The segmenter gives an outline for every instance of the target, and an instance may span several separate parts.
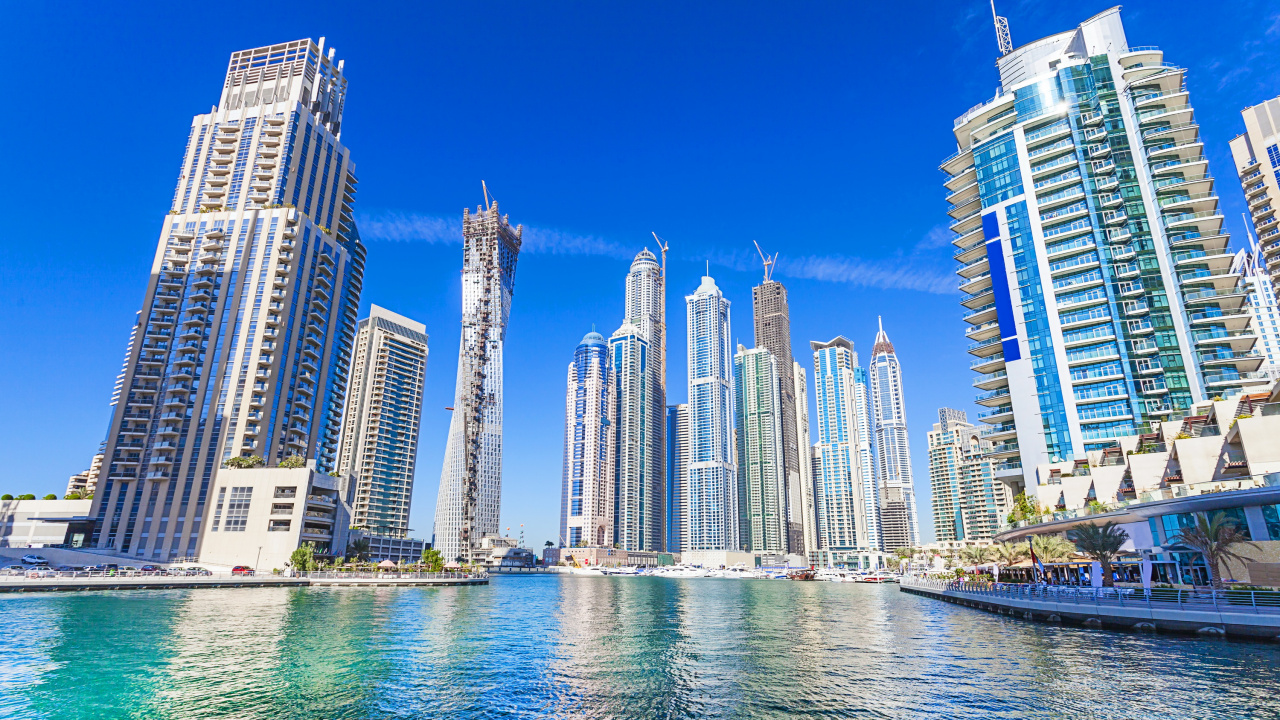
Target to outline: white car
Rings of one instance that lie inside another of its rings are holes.
[[[27,554],[22,557],[22,562],[33,565],[43,565],[48,563],[47,559],[42,556],[34,554]]]

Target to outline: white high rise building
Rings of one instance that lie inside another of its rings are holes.
[[[665,296],[664,272],[653,253],[646,249],[636,255],[627,274],[623,324],[610,339],[617,386],[617,486],[615,492],[616,542],[625,550],[660,551],[666,549],[666,487]]]
[[[687,467],[688,459],[689,408],[686,403],[667,407],[666,424],[666,489],[665,534],[668,550],[674,552],[683,547],[684,541],[684,519],[688,511],[686,490],[688,479]]]
[[[802,461],[798,463],[798,487],[793,487],[789,492],[789,498],[798,498],[800,502],[789,502],[790,524],[801,527],[802,547],[792,547],[790,551],[809,557],[820,548],[818,529],[814,466],[812,454],[807,382],[807,373],[799,363],[793,361],[793,381],[796,416],[796,436]]]
[[[615,410],[616,391],[609,349],[601,335],[593,331],[585,335],[575,352],[574,360],[568,367],[560,539],[560,547],[612,547],[614,543],[614,508],[615,432],[610,419]]]
[[[873,348],[869,368],[872,422],[877,466],[877,478],[883,498],[881,515],[884,550],[891,550],[902,547],[914,547],[920,544],[904,401],[901,368],[893,346],[880,324]]]
[[[351,523],[376,535],[397,538],[407,537],[428,356],[428,340],[425,325],[373,304],[369,317],[359,322],[351,374],[351,387],[344,415],[339,471],[345,477],[349,477],[355,486]]]
[[[734,358],[736,459],[738,472],[739,539],[744,551],[784,554],[788,551],[787,494],[782,429],[784,416],[777,361],[767,349],[759,348],[748,350],[740,344]]]
[[[879,494],[875,484],[870,455],[869,427],[866,388],[852,342],[841,336],[825,343],[811,342],[815,366],[815,386],[818,414],[818,440],[814,447],[816,460],[814,464],[819,543],[831,558],[848,558],[855,554],[879,550],[880,546],[873,508],[878,507]]]
[[[1038,477],[1039,466],[1085,459],[1087,451],[1118,447],[1118,438],[1136,435],[1208,398],[1233,395],[1267,382],[1244,305],[1247,291],[1231,268],[1232,254],[1186,81],[1186,72],[1156,47],[1129,45],[1118,8],[1110,8],[1065,31],[1005,50],[996,61],[1000,83],[995,96],[964,112],[949,128],[959,147],[943,164],[961,292],[979,404],[988,408],[976,418],[988,425],[995,476],[1047,505],[1079,510],[1089,503],[1087,487],[1067,491]]]
[[[104,468],[94,500],[94,545],[158,562],[198,556],[204,526],[214,513],[210,489],[223,462],[242,456],[259,456],[269,467],[292,455],[314,462],[322,473],[336,469],[341,422],[365,256],[351,213],[356,180],[350,154],[340,140],[346,83],[342,64],[321,37],[232,53],[217,106],[193,118],[169,214],[163,217],[139,324],[129,351],[105,446]],[[328,547],[332,535],[312,535],[322,554],[346,550]]]
[[[644,527],[640,531],[640,547],[627,547],[626,550],[667,551],[666,514],[667,412],[667,266],[659,265],[657,256],[645,249],[637,253],[627,273],[626,304],[626,317],[622,322],[633,324],[648,346],[644,369],[647,376],[644,396],[637,408],[644,406],[643,445],[636,449],[645,455],[640,481],[644,488],[636,499],[643,505],[635,517]],[[666,251],[662,261],[666,264]]]
[[[479,550],[482,536],[498,533],[501,494],[503,405],[503,348],[512,299],[518,254],[521,246],[522,226],[510,227],[507,216],[501,215],[496,201],[472,214],[464,208],[463,222],[464,262],[462,273],[462,326],[454,406],[436,506],[433,547],[439,549],[447,562],[460,557],[470,560]]]
[[[935,539],[940,542],[989,540],[1002,529],[1007,515],[1012,506],[1012,495],[1007,485],[995,480],[991,468],[990,443],[981,437],[981,428],[967,422],[966,412],[949,408],[940,408],[938,421],[927,435]]]
[[[1254,261],[1257,269],[1268,276],[1274,290],[1280,290],[1280,216],[1277,212],[1280,195],[1280,97],[1276,97],[1241,110],[1246,132],[1234,138],[1229,143],[1237,173],[1249,210],[1249,223],[1258,237]]]
[[[735,550],[739,549],[737,477],[732,436],[733,422],[733,354],[730,330],[730,304],[710,276],[704,276],[695,293],[686,297],[687,315],[689,406],[689,451],[684,504],[687,510],[683,519],[685,534],[681,550]]]
[[[1272,378],[1280,378],[1280,305],[1258,243],[1250,237],[1250,248],[1237,251],[1231,270],[1241,276],[1248,291],[1247,306],[1252,319],[1251,327],[1258,337],[1255,350],[1267,358],[1258,371]]]

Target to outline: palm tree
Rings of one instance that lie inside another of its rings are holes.
[[[1196,525],[1182,529],[1171,539],[1175,543],[1189,547],[1199,552],[1205,560],[1211,585],[1215,590],[1223,588],[1219,571],[1220,563],[1224,560],[1232,559],[1242,562],[1254,559],[1240,555],[1230,548],[1234,545],[1247,545],[1257,549],[1261,548],[1239,530],[1234,520],[1222,512],[1218,512],[1209,520],[1204,513],[1196,514]]]
[[[967,564],[978,565],[988,562],[991,555],[991,548],[986,546],[977,546],[975,545],[962,548],[960,554],[962,560]]]
[[[1100,563],[1102,570],[1102,585],[1109,588],[1115,584],[1112,575],[1112,561],[1119,552],[1123,543],[1129,539],[1129,535],[1114,522],[1108,522],[1101,526],[1085,523],[1075,525],[1067,533],[1068,540],[1074,543],[1078,549]]]
[[[1031,546],[1040,562],[1056,562],[1065,560],[1070,558],[1075,549],[1073,545],[1065,541],[1059,534],[1046,534],[1044,535],[1036,535],[1031,538]]]
[[[366,537],[361,537],[348,544],[347,551],[347,555],[359,562],[367,561],[370,550],[370,540]]]
[[[1006,566],[1013,565],[1027,557],[1027,549],[1019,543],[1004,542],[991,547],[996,557],[997,561]]]

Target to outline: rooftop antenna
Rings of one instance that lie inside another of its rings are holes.
[[[1001,57],[1010,53],[1013,49],[1007,18],[997,15],[994,5],[994,0],[991,0],[991,6]]]
[[[771,281],[772,266],[776,263],[777,253],[772,256],[768,256],[764,254],[757,241],[752,240],[762,260],[764,267],[764,282],[767,283]]]
[[[709,276],[709,259],[707,259],[706,262],[706,276],[710,277]]]
[[[484,196],[485,206],[486,212],[490,207],[490,199],[491,197],[487,190],[487,186],[484,180],[482,180],[482,188]]]

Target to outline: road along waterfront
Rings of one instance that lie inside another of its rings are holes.
[[[1280,644],[1100,630],[1023,621],[904,593],[892,585],[776,581],[536,575],[494,577],[488,587],[396,588],[288,587],[12,595],[0,598],[0,718],[366,718],[416,717],[646,718],[1140,718],[1275,717],[1280,712],[1274,691],[1280,684]]]

